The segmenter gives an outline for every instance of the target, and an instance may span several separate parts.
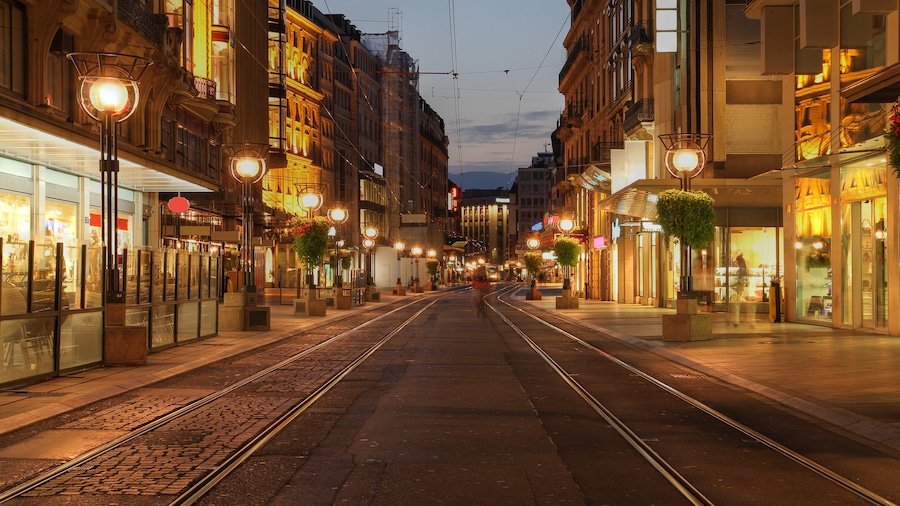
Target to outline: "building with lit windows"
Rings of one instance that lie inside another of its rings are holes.
[[[4,146],[0,167],[4,183],[0,195],[0,273],[5,282],[0,285],[0,331],[7,354],[0,368],[0,385],[26,382],[104,363],[106,336],[104,329],[108,295],[103,284],[105,258],[112,259],[122,276],[128,325],[146,326],[150,351],[216,333],[222,252],[210,241],[211,233],[237,227],[239,184],[230,174],[223,145],[236,142],[266,143],[266,96],[267,71],[257,63],[265,60],[267,36],[256,20],[266,18],[265,4],[225,1],[207,5],[188,1],[143,2],[133,1],[27,2],[0,0],[0,142]],[[119,168],[113,186],[101,183],[100,125],[82,107],[79,76],[71,61],[98,62],[121,70],[124,63],[153,63],[148,67],[127,67],[139,85],[135,113],[113,128]],[[118,191],[106,194],[119,210],[110,221],[112,242],[101,231],[102,214],[111,212],[102,194],[110,186]],[[178,194],[191,195],[189,209],[176,212],[168,204]],[[114,58],[101,57],[102,52],[119,54]]]
[[[467,239],[464,256],[467,263],[481,258],[487,263],[501,268],[509,257],[508,242],[510,235],[510,207],[508,190],[486,190],[470,189],[463,192],[460,214],[460,226],[462,235]]]
[[[744,7],[746,17],[760,22],[760,49],[761,73],[774,82],[781,100],[777,125],[781,156],[777,174],[784,186],[785,314],[789,320],[816,323],[839,328],[861,328],[900,336],[900,320],[888,316],[900,310],[900,291],[889,288],[900,282],[900,267],[890,260],[900,254],[898,235],[898,184],[885,147],[885,126],[900,93],[900,57],[896,43],[900,29],[897,3],[870,0],[823,2],[779,2],[756,0]]]

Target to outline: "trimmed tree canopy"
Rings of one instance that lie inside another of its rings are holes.
[[[559,264],[564,266],[573,267],[577,265],[578,257],[580,246],[578,241],[569,237],[558,237],[555,242],[554,249]]]
[[[715,227],[716,215],[714,207],[714,200],[706,193],[699,191],[688,191],[677,189],[669,189],[660,193],[657,204],[658,222],[667,236],[676,236],[681,238],[688,247],[704,247],[713,241],[715,233]]]

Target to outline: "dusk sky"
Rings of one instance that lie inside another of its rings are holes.
[[[383,33],[393,29],[400,30],[402,49],[418,60],[420,76],[420,94],[444,120],[449,142],[449,170],[451,174],[482,171],[511,172],[520,167],[527,167],[535,153],[550,149],[550,137],[564,106],[564,100],[557,90],[559,73],[565,61],[564,38],[570,25],[568,4],[565,0],[517,0],[512,2],[497,0],[313,0],[313,4],[323,13],[342,14],[364,33]],[[460,99],[455,99],[453,71],[458,74],[456,85]]]

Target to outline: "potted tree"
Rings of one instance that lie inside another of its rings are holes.
[[[430,277],[430,290],[435,290],[437,283],[435,282],[439,267],[439,261],[435,258],[428,258],[426,261],[426,270]]]
[[[531,276],[531,287],[530,291],[526,293],[526,300],[541,300],[541,292],[537,290],[536,281],[537,276],[540,271],[543,262],[541,253],[535,252],[527,252],[524,258],[526,268]]]
[[[316,298],[315,288],[313,280],[313,268],[318,267],[321,263],[328,246],[328,234],[329,226],[327,221],[321,217],[312,218],[300,219],[291,224],[291,232],[294,238],[293,249],[297,254],[299,262],[306,266],[306,273],[308,296],[306,301],[295,301],[295,312],[298,312],[298,302],[303,305],[303,312],[311,316],[325,316],[325,300]],[[299,291],[299,279],[298,281],[298,293]]]
[[[690,248],[698,248],[706,246],[714,239],[716,215],[713,198],[703,192],[678,189],[669,189],[660,193],[657,205],[657,220],[667,238],[675,235],[681,242],[682,253],[680,290],[677,301],[676,314],[663,316],[663,340],[706,340],[712,337],[711,314],[697,314],[697,301],[692,292]]]
[[[557,298],[556,305],[558,309],[578,307],[578,297],[572,297],[573,290],[571,289],[569,277],[570,268],[577,265],[580,244],[577,240],[564,236],[556,239],[554,246],[554,251],[557,257],[559,264],[564,267],[564,278],[562,292],[562,296]]]

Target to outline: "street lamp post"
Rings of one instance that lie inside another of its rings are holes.
[[[84,111],[91,117],[100,122],[100,135],[101,211],[103,235],[106,249],[102,292],[104,304],[125,304],[124,290],[117,260],[118,190],[119,162],[117,156],[117,141],[116,126],[134,114],[139,102],[139,79],[152,61],[142,57],[109,53],[77,53],[69,53],[67,57],[73,64],[78,74],[77,98]],[[124,308],[121,315],[124,323]]]
[[[666,134],[658,136],[666,149],[665,158],[665,166],[670,174],[679,179],[681,190],[690,191],[690,181],[702,172],[706,161],[705,148],[710,138],[709,134]],[[684,237],[679,237],[680,246],[681,272],[679,287],[681,293],[689,293],[693,291],[690,247],[685,244]]]
[[[536,250],[540,244],[540,240],[536,237],[532,237],[527,240],[526,244],[531,251]],[[531,285],[532,293],[536,292],[536,273],[531,272]]]
[[[341,267],[340,248],[344,242],[340,238],[340,226],[347,221],[349,217],[349,211],[339,206],[328,210],[328,216],[335,228],[335,255],[334,278],[333,284],[336,289],[342,287]]]
[[[401,255],[405,248],[405,244],[401,241],[394,242],[394,248],[397,253],[397,264],[398,268],[397,273],[397,283],[396,287],[394,291],[396,295],[405,295],[405,289],[403,288],[401,276]]]
[[[253,234],[253,185],[262,179],[266,170],[266,164],[265,157],[269,148],[268,144],[262,144],[245,143],[239,145],[225,146],[231,158],[231,174],[237,181],[242,183],[242,229],[241,252],[241,274],[242,278],[241,289],[248,305],[255,305],[256,296],[255,273],[252,238]]]
[[[373,256],[372,251],[376,244],[376,239],[378,235],[378,229],[372,226],[369,226],[364,229],[363,234],[364,237],[363,244],[366,250],[367,255],[366,262],[366,279],[367,291],[373,291],[375,286],[373,276],[374,276],[373,267]]]
[[[324,198],[321,192],[316,187],[309,185],[302,185],[296,183],[298,205],[306,211],[308,220],[312,218],[314,212],[321,208],[323,204]],[[306,282],[309,292],[309,298],[312,299],[314,294],[313,279],[313,274],[311,269],[307,269],[306,276]],[[301,298],[301,285],[299,275],[300,267],[298,263],[297,270],[298,274],[297,281],[297,298]]]
[[[683,237],[679,237],[680,251],[681,273],[675,314],[663,315],[663,339],[668,341],[705,340],[712,338],[711,314],[706,313],[698,314],[697,301],[693,294],[691,270],[691,251]],[[706,162],[705,148],[711,137],[709,134],[664,134],[659,137],[665,149],[665,165],[668,172],[679,179],[681,191],[690,191],[690,180],[699,175]]]
[[[575,229],[575,224],[573,220],[568,218],[559,220],[558,226],[559,230],[567,237]],[[562,289],[565,291],[570,289],[570,280],[569,278],[570,274],[568,265],[564,265],[564,280]]]
[[[415,259],[415,275],[413,288],[415,293],[419,293],[420,291],[419,260],[424,250],[419,246],[415,246],[411,249],[411,253]]]

